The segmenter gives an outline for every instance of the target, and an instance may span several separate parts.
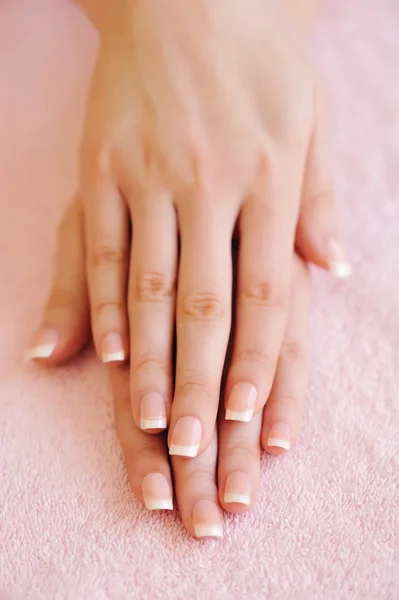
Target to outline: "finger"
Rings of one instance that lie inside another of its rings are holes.
[[[169,420],[172,395],[172,352],[174,328],[174,314],[177,260],[177,227],[174,207],[169,196],[160,196],[156,198],[147,198],[143,201],[138,200],[132,209],[134,229],[129,287],[129,315],[131,346],[131,397],[133,414],[136,426],[151,433],[166,428]]]
[[[260,460],[261,450],[260,439],[262,419],[262,413],[258,413],[248,424],[239,422],[227,421],[222,416],[220,421],[219,432],[218,477],[219,500],[221,505],[226,511],[234,513],[242,513],[254,506],[258,492],[260,475]]]
[[[172,456],[172,462],[175,485],[176,496],[183,522],[189,533],[201,539],[214,537],[218,538],[223,536],[223,516],[218,501],[218,496],[216,484],[217,442],[216,428],[209,445],[202,454],[189,460],[178,456]]]
[[[232,278],[231,239],[233,224],[228,222],[226,215],[217,213],[217,207],[198,202],[196,212],[188,210],[181,215],[181,251],[176,322],[177,334],[177,352],[176,379],[169,434],[169,453],[185,456],[195,456],[207,447],[213,434],[219,402],[221,377],[228,339],[231,319],[231,294]]]
[[[99,357],[106,363],[125,360],[128,355],[128,341],[127,302],[126,304],[130,235],[129,229],[130,221],[127,207],[109,172],[109,166],[104,157],[103,163],[95,172],[97,176],[85,185],[84,199],[87,240],[87,269],[90,297],[91,317],[94,343]]]
[[[86,283],[84,248],[83,212],[80,200],[77,196],[69,207],[59,228],[58,247],[55,271],[50,295],[43,313],[40,327],[33,337],[29,349],[26,354],[26,360],[35,359],[51,364],[59,364],[74,356],[87,342],[90,336],[89,304]]]
[[[351,273],[351,267],[344,248],[339,240],[337,221],[337,210],[335,202],[329,134],[330,126],[326,99],[321,86],[317,85],[315,89],[315,114],[314,127],[308,153],[302,195],[302,201],[296,236],[296,246],[298,251],[305,260],[327,269],[337,277],[348,277]]]
[[[275,378],[270,396],[265,406],[262,430],[262,444],[265,450],[272,454],[280,454],[288,450],[297,437],[301,422],[306,391],[308,370],[308,318],[310,299],[310,279],[307,266],[295,255],[293,267],[293,281],[290,308],[290,314],[279,359]]]
[[[160,434],[152,436],[148,436],[135,425],[132,414],[130,398],[129,365],[108,365],[113,397],[116,429],[122,449],[126,468],[131,486],[136,497],[150,510],[173,510],[173,488],[166,443],[165,434]]]
[[[226,418],[230,420],[250,421],[254,413],[262,409],[270,392],[287,319],[294,234],[299,202],[301,164],[296,157],[281,159],[274,167],[265,160],[261,163],[258,192],[245,203],[240,216],[240,243],[237,294],[236,327],[232,361],[228,376],[225,396]]]

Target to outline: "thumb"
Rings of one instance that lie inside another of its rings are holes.
[[[322,88],[318,83],[315,90],[315,122],[307,158],[302,194],[302,201],[296,236],[296,248],[303,259],[325,269],[329,269],[335,277],[348,277],[351,273],[351,267],[344,248],[339,239],[337,221],[337,211],[335,202],[329,138],[329,122],[327,104]]]

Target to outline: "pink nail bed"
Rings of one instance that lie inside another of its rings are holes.
[[[335,238],[331,238],[329,241],[328,253],[329,257],[329,267],[331,272],[335,277],[340,278],[346,278],[351,276],[352,272],[352,267],[347,258],[345,250],[341,243]]]
[[[226,504],[233,503],[248,505],[251,503],[251,481],[249,475],[246,473],[241,471],[237,471],[229,474],[226,480],[224,494],[224,501]]]
[[[121,362],[125,360],[125,353],[122,338],[120,334],[116,332],[111,332],[106,335],[103,340],[101,349],[102,355],[102,359],[104,363],[117,362]]]
[[[215,502],[208,500],[201,500],[194,505],[193,512],[193,522],[195,534],[197,538],[219,537],[223,537],[223,524],[219,509]]]
[[[276,423],[270,428],[267,444],[270,447],[276,447],[284,449],[288,451],[291,445],[291,432],[290,428],[287,424],[283,423]]]
[[[202,427],[199,420],[190,416],[184,416],[179,419],[175,425],[170,440],[169,449],[169,453],[173,455],[189,457],[195,457],[198,452],[202,435]]]
[[[57,345],[59,335],[57,329],[45,328],[40,330],[33,336],[33,340],[29,348],[25,354],[25,360],[40,359],[46,359],[51,357]]]
[[[240,421],[245,422],[250,422],[252,418],[257,398],[257,391],[254,385],[247,383],[238,383],[233,388],[229,397],[225,416],[226,420]]]
[[[142,489],[145,505],[148,510],[173,510],[173,502],[171,489],[168,481],[165,476],[160,473],[150,473],[143,478],[142,485]]]
[[[159,393],[151,392],[144,396],[141,402],[140,423],[141,429],[145,430],[148,429],[165,429],[167,424],[166,419],[166,408],[164,398]]]

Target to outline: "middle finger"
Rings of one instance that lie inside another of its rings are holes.
[[[219,203],[211,203],[201,197],[194,203],[187,203],[180,214],[181,252],[176,319],[177,343],[176,384],[171,417],[169,440],[169,454],[194,457],[208,446],[214,430],[220,395],[220,383],[228,340],[231,320],[232,273],[231,240],[234,220]]]

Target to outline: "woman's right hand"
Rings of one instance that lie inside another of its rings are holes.
[[[292,292],[295,302],[291,302],[290,313],[271,393],[263,413],[259,412],[250,423],[225,421],[223,411],[208,448],[200,455],[190,460],[174,455],[170,465],[165,433],[149,436],[137,427],[131,411],[130,369],[128,364],[108,366],[113,396],[116,428],[123,452],[131,486],[138,499],[149,509],[171,509],[173,500],[172,473],[175,486],[175,494],[184,524],[188,531],[199,538],[221,536],[223,531],[223,512],[242,513],[255,505],[259,485],[261,445],[269,454],[281,454],[287,450],[298,434],[305,395],[307,372],[307,317],[309,302],[310,282],[307,268],[299,258],[295,256],[292,271]],[[89,302],[85,276],[85,262],[83,212],[80,201],[77,197],[70,205],[60,228],[56,269],[51,293],[43,314],[42,327],[57,331],[58,341],[53,357],[41,359],[44,364],[59,364],[73,357],[88,341],[90,333]]]

